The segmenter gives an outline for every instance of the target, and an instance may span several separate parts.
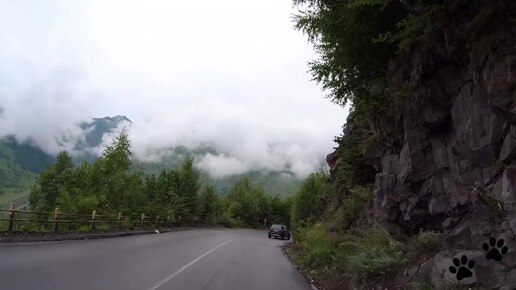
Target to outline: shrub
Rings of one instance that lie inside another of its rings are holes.
[[[361,279],[371,278],[382,279],[392,276],[404,262],[404,257],[401,244],[392,239],[385,229],[381,228],[373,228],[356,232],[355,235],[351,235],[345,236],[343,241],[339,245],[337,257],[339,269],[347,273],[353,274],[356,278]]]
[[[293,195],[292,200],[290,217],[291,219],[290,224],[293,229],[300,228],[314,224],[321,215],[322,213],[322,209],[321,198],[325,192],[327,176],[323,171],[310,174],[304,181],[300,190]]]
[[[416,239],[416,245],[418,248],[433,251],[438,250],[443,247],[442,246],[441,240],[441,236],[439,233],[430,231],[423,231],[418,234],[418,235]]]
[[[305,250],[305,255],[303,256],[301,261],[304,267],[312,269],[317,269],[329,266],[335,261],[335,244],[330,235],[325,232],[321,225],[315,225],[308,228],[299,229],[297,239],[300,240],[302,245]]]
[[[325,232],[321,224],[317,224],[313,226],[299,231],[299,235],[296,237],[304,249],[304,254],[301,261],[305,268],[313,269],[334,268],[338,271],[344,273],[351,275],[358,279],[384,279],[393,275],[404,262],[403,246],[399,243],[393,240],[387,232],[381,228],[372,228],[367,230],[359,231],[352,235],[339,236]]]
[[[442,238],[440,234],[436,232],[430,231],[421,231],[419,234],[413,237],[406,242],[407,251],[407,255],[408,259],[412,261],[417,259],[422,256],[437,252],[442,249]]]
[[[333,215],[333,219],[331,222],[336,227],[340,229],[346,229],[353,225],[355,221],[359,218],[364,209],[373,198],[373,188],[372,184],[367,186],[357,186],[353,187],[350,191],[350,195],[343,200],[341,205],[338,208]]]
[[[359,278],[386,278],[396,273],[397,267],[400,263],[398,257],[399,255],[391,255],[386,248],[380,248],[378,249],[372,249],[365,252],[359,252],[349,256],[345,259],[348,272],[355,274]]]

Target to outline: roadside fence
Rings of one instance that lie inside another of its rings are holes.
[[[194,221],[178,219],[170,216],[148,216],[144,213],[129,215],[123,215],[121,211],[116,214],[101,214],[94,210],[89,214],[77,214],[62,212],[58,207],[52,212],[43,212],[17,209],[15,204],[12,202],[9,209],[0,209],[0,232],[11,232],[30,231],[34,232],[43,231],[86,231],[124,229],[143,229],[156,228],[175,227],[185,225],[200,225]]]

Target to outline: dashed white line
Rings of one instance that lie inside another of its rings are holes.
[[[161,280],[155,285],[147,289],[148,290],[155,290],[157,289],[178,275],[186,269],[194,264],[203,258],[217,249],[237,239],[233,239],[222,243],[206,252],[200,256],[169,275],[165,278]]]

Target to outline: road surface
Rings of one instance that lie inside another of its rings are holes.
[[[310,289],[308,283],[283,254],[280,247],[285,242],[267,238],[265,231],[220,229],[222,230],[196,230],[93,240],[21,244],[8,244],[0,245],[0,289],[50,289],[55,290],[62,289],[151,290],[168,290],[197,289],[222,290],[241,289],[245,290],[282,289],[294,290],[299,289]]]

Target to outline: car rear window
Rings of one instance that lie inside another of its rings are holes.
[[[285,229],[287,228],[283,225],[273,225],[272,224],[271,229],[280,229],[285,228]]]

